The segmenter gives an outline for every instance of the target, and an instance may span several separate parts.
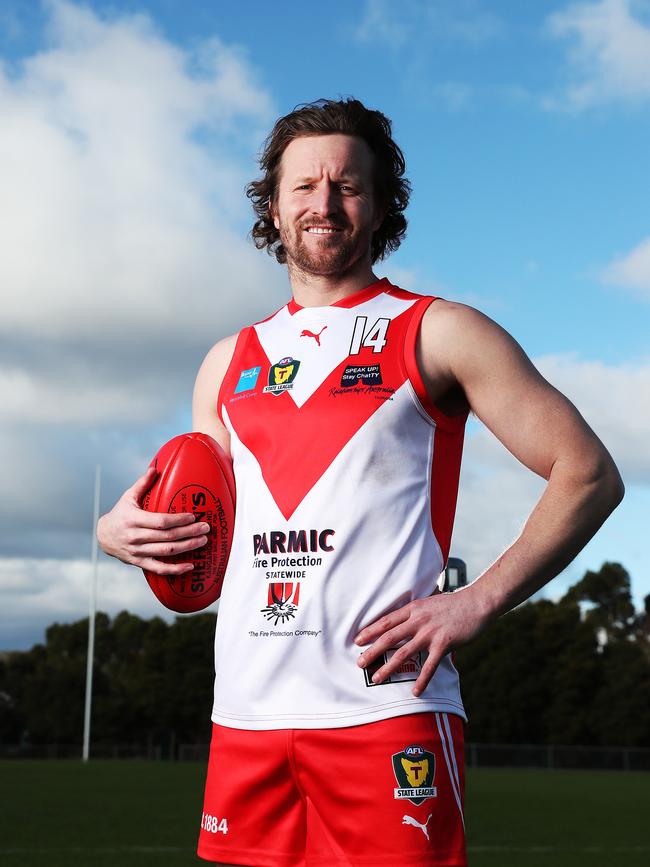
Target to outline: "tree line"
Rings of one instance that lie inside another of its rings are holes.
[[[170,624],[158,617],[144,619],[125,611],[112,618],[101,612],[96,615],[92,716],[92,744],[151,744],[167,750],[169,742],[208,743],[210,738],[210,715],[214,672],[213,649],[216,615],[206,613],[177,618]],[[6,654],[0,663],[0,743],[45,744],[81,744],[83,737],[88,622],[87,618],[70,624],[54,624],[47,628],[44,642],[26,651]]]
[[[605,563],[598,572],[589,572],[557,602],[542,599],[526,603],[504,617],[454,655],[469,716],[466,739],[471,742],[650,747],[650,594],[646,597],[644,610],[637,613],[632,602],[629,573],[618,563]],[[146,620],[124,611],[112,618],[103,613],[97,614],[93,700],[92,739],[94,744],[130,743],[168,745],[171,736],[176,742],[209,743],[213,672],[213,640],[216,615],[204,613],[167,622],[157,617]],[[82,743],[88,619],[69,624],[54,624],[46,630],[45,642],[23,652],[5,653],[0,658],[0,744],[78,744]]]

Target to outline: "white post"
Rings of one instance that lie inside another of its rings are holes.
[[[98,545],[96,531],[99,515],[100,488],[101,478],[101,467],[97,464],[95,477],[94,510],[92,533],[92,575],[89,608],[89,622],[85,702],[83,748],[83,760],[88,762],[89,756],[92,689],[94,654],[95,620],[97,600]]]

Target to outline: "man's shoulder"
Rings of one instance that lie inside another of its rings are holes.
[[[523,351],[514,338],[501,326],[485,314],[471,306],[460,302],[439,299],[430,304],[423,317],[420,331],[419,350],[424,364],[433,370],[446,371],[462,382],[466,375],[504,363],[519,365],[525,358]]]
[[[231,360],[235,351],[238,340],[248,331],[270,321],[286,308],[287,303],[265,317],[241,328],[240,330],[221,339],[214,344],[207,354],[202,365],[211,368],[223,368],[224,373]]]
[[[422,323],[423,335],[437,338],[454,339],[462,335],[466,338],[470,334],[487,339],[494,329],[502,330],[493,320],[477,309],[469,305],[456,301],[437,297],[427,308],[423,316]]]
[[[236,332],[223,338],[216,342],[207,354],[206,358],[219,359],[226,355],[231,356],[234,351],[240,332]]]
[[[202,363],[198,376],[197,381],[203,380],[213,382],[217,379],[220,381],[225,373],[234,354],[239,334],[235,333],[221,339],[215,343],[206,355]]]

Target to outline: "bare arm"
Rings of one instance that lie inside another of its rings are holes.
[[[170,564],[157,558],[191,551],[205,544],[210,525],[203,522],[197,523],[191,513],[174,514],[145,512],[141,507],[142,497],[155,481],[156,472],[150,467],[120,498],[111,511],[100,518],[97,529],[99,543],[106,553],[128,563],[158,574],[179,574],[192,568],[192,564]],[[207,355],[198,373],[193,396],[193,430],[210,434],[229,453],[229,433],[219,420],[216,410],[217,395],[232,355],[236,341],[236,335],[218,342]]]
[[[539,374],[517,343],[501,328],[477,311],[462,305],[435,302],[423,317],[418,360],[433,400],[460,393],[480,419],[522,464],[547,480],[546,488],[525,524],[520,536],[474,583],[452,595],[442,594],[416,601],[368,626],[356,637],[359,644],[375,643],[359,657],[364,667],[386,649],[407,642],[376,675],[382,680],[408,656],[425,647],[430,654],[413,691],[417,695],[425,688],[443,654],[476,636],[488,623],[526,599],[561,571],[586,544],[623,497],[622,481],[609,453],[573,405]]]
[[[233,355],[238,335],[233,335],[218,342],[210,351],[204,360],[198,372],[194,388],[192,407],[193,430],[202,432],[211,435],[230,455],[230,437],[228,431],[222,423],[217,413],[217,398],[220,387]]]
[[[519,538],[485,574],[494,576],[476,586],[476,591],[489,599],[490,612],[496,617],[529,597],[567,565],[595,533],[622,498],[623,488],[620,476],[609,453],[572,403],[543,378],[510,335],[482,314],[464,306],[447,304],[441,314],[451,320],[448,327],[431,317],[421,336],[433,348],[446,333],[447,345],[443,347],[448,372],[462,388],[473,411],[518,460],[548,482],[545,491],[530,516]],[[428,382],[434,382],[437,374],[435,352],[424,350],[422,363]],[[514,556],[512,566],[505,568]]]

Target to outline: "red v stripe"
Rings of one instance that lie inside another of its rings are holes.
[[[305,403],[299,409],[288,391],[278,395],[266,394],[262,391],[271,362],[262,348],[254,328],[250,328],[235,356],[224,381],[222,393],[231,423],[240,440],[256,458],[267,486],[280,511],[287,520],[350,440],[383,403],[375,394],[353,393],[331,396],[331,389],[341,389],[341,377],[347,364],[381,364],[382,383],[396,391],[407,378],[399,350],[380,355],[367,348],[353,358],[347,357],[330,373]],[[240,370],[259,366],[263,367],[254,395],[243,400],[231,399]],[[392,346],[401,346],[412,308],[392,319],[390,337]]]

